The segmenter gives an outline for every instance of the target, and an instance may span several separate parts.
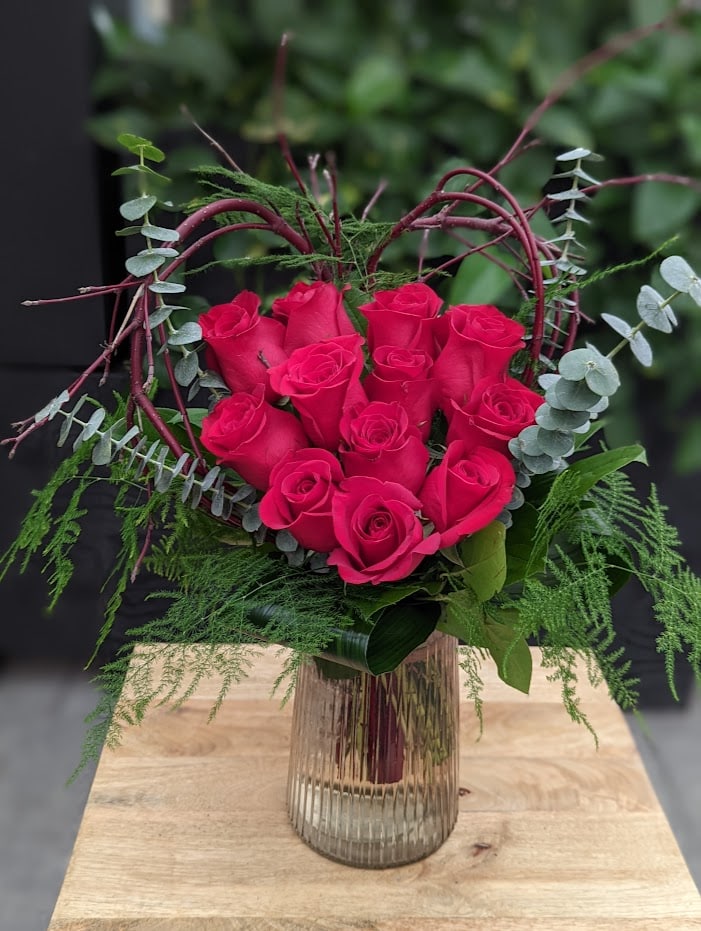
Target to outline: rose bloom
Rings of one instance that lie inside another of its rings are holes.
[[[474,533],[485,527],[495,519],[512,498],[515,481],[514,471],[509,460],[496,450],[484,447],[473,448],[462,440],[456,440],[449,444],[444,459],[429,473],[419,494],[424,516],[432,521],[441,538],[440,547],[445,548],[453,545],[466,535]]]
[[[217,456],[217,462],[234,469],[247,483],[264,492],[268,487],[271,470],[284,457],[310,444],[296,416],[275,407],[265,401],[262,387],[251,393],[239,392],[219,401],[202,422],[201,441],[204,447]]]
[[[433,359],[425,350],[411,349],[393,346],[381,346],[376,348],[372,356],[374,368],[362,384],[370,401],[397,402],[407,411],[410,423],[418,427],[424,442],[429,438],[431,422],[437,406],[435,402],[435,384],[431,376]]]
[[[284,348],[287,354],[302,346],[339,336],[352,335],[356,332],[343,306],[343,294],[333,284],[319,281],[312,284],[296,283],[286,296],[273,301],[272,308],[273,316],[285,324]]]
[[[270,475],[270,487],[259,503],[259,514],[264,524],[275,530],[287,529],[304,548],[328,553],[336,544],[331,511],[331,504],[335,492],[344,476],[339,461],[327,450],[315,448],[304,448],[293,453],[274,466]]]
[[[429,286],[422,283],[405,284],[397,289],[375,292],[373,301],[358,308],[368,321],[367,339],[371,354],[377,347],[389,345],[407,348],[421,349],[433,356],[434,350],[434,326],[443,301]]]
[[[214,306],[198,317],[203,337],[213,355],[223,379],[232,392],[241,391],[250,391],[258,385],[266,385],[266,394],[269,400],[274,399],[268,384],[267,367],[283,362],[287,355],[283,347],[285,329],[281,322],[259,315],[260,299],[252,291],[242,291],[231,302]]]
[[[437,331],[441,347],[433,371],[443,400],[442,407],[448,418],[452,415],[451,400],[461,407],[468,401],[477,383],[487,377],[497,378],[506,373],[510,361],[515,353],[524,347],[525,328],[519,323],[511,319],[491,305],[459,305],[453,307],[440,319]]]
[[[344,480],[334,497],[332,504],[334,530],[339,544],[328,557],[328,564],[337,567],[340,576],[344,581],[354,584],[390,582],[405,578],[416,568],[425,556],[436,552],[440,541],[437,533],[424,537],[424,528],[416,514],[421,504],[414,495],[400,484],[362,476],[355,476]]]
[[[384,481],[395,481],[413,492],[417,492],[424,480],[429,456],[418,429],[410,424],[406,411],[398,403],[370,402],[367,406],[346,411],[341,422],[341,434],[343,441],[340,456],[346,476],[360,475],[371,476]]]
[[[366,403],[367,399],[359,380],[364,362],[362,350],[363,338],[357,333],[350,336],[343,336],[302,347],[296,349],[284,363],[269,370],[270,383],[278,394],[289,397],[293,405],[298,412],[305,430],[314,445],[333,450],[338,448],[340,437],[340,421],[345,409],[356,404]]]
[[[475,387],[468,403],[462,409],[452,401],[453,412],[446,438],[447,444],[456,439],[463,439],[470,445],[488,446],[507,455],[509,440],[519,435],[522,430],[535,423],[535,412],[544,402],[544,398],[515,379],[504,378],[497,382],[487,378],[480,381]]]

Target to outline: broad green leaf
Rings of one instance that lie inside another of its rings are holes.
[[[369,599],[360,594],[356,595],[354,590],[348,592],[348,596],[354,607],[365,620],[369,620],[376,614],[386,608],[394,605],[420,592],[424,592],[429,595],[436,595],[440,589],[440,583],[428,584],[417,582],[379,588]],[[204,415],[208,411],[204,409]]]
[[[515,634],[513,628],[507,624],[497,622],[488,616],[485,621],[484,630],[486,646],[496,663],[499,677],[508,685],[526,694],[529,692],[532,673],[532,659],[530,650],[525,639]]]
[[[479,254],[462,261],[452,282],[448,296],[448,301],[450,305],[465,304],[494,304],[514,286],[508,272]]]
[[[544,560],[544,554],[537,558],[533,559],[533,543],[538,517],[538,509],[527,503],[513,513],[513,523],[506,536],[505,546],[506,556],[506,571],[505,586],[524,580],[527,574],[537,574],[542,571]]]
[[[467,583],[474,592],[480,602],[486,602],[502,589],[506,578],[506,557],[505,546],[506,528],[500,521],[494,521],[485,528],[463,540],[459,547],[461,557],[466,568],[463,575]]]
[[[188,408],[187,411],[189,422],[200,429],[204,418],[208,415],[209,411],[207,408]]]
[[[322,659],[348,667],[377,675],[391,671],[415,649],[425,642],[436,627],[440,610],[437,603],[426,602],[410,604],[399,604],[389,608],[372,628],[364,630],[352,629],[340,630],[320,655]]]
[[[145,165],[132,165],[130,166],[124,166],[116,170],[111,173],[112,176],[124,176],[132,174],[132,173],[141,174],[156,178],[162,182],[170,183],[170,179],[156,171]]]
[[[155,162],[162,162],[165,158],[165,154],[148,139],[128,133],[122,133],[117,138],[118,143],[128,149],[131,153]]]
[[[456,637],[463,642],[476,647],[484,648],[485,644],[482,632],[482,628],[484,620],[484,611],[475,594],[469,587],[461,590],[453,591],[442,597],[445,609],[443,615],[438,624],[438,628],[442,631]]]
[[[599,481],[606,476],[622,469],[634,462],[648,464],[644,448],[638,444],[605,451],[571,464],[566,471],[577,474],[580,479],[580,490],[583,495]]]
[[[157,198],[152,195],[143,195],[135,199],[122,203],[119,208],[119,212],[123,218],[129,221],[134,221],[143,217],[157,204]]]

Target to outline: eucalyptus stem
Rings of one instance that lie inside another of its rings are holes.
[[[634,327],[632,327],[630,333],[626,336],[607,354],[607,358],[612,359],[622,350],[627,347],[634,338],[644,327],[649,325],[642,318]],[[659,308],[662,309],[670,305],[673,300],[681,295],[683,292],[676,290],[659,304]]]

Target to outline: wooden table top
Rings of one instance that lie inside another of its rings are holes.
[[[206,683],[178,711],[154,710],[141,726],[127,730],[121,748],[103,753],[49,931],[338,931],[365,929],[376,931],[592,931],[701,928],[701,900],[647,777],[624,718],[603,690],[581,685],[582,703],[600,739],[598,752],[588,731],[572,723],[561,706],[557,685],[549,684],[537,662],[529,698],[503,686],[485,662],[485,734],[478,743],[474,713],[466,703],[461,709],[461,800],[457,828],[442,848],[423,862],[388,870],[368,871],[339,866],[310,850],[292,831],[284,808],[291,710],[269,694],[281,664],[278,650],[265,648],[247,680],[233,688],[213,723],[206,724],[217,682]]]

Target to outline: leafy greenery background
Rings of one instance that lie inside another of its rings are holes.
[[[110,147],[120,131],[168,141],[170,174],[177,176],[172,199],[185,201],[195,190],[187,170],[214,157],[181,110],[182,103],[208,131],[231,147],[244,168],[263,180],[281,180],[285,170],[276,147],[271,91],[275,52],[283,31],[291,34],[285,97],[285,128],[300,164],[310,152],[335,151],[340,172],[342,205],[360,212],[383,178],[390,182],[373,213],[375,219],[395,218],[430,188],[431,181],[456,160],[487,168],[508,148],[522,122],[567,67],[619,32],[661,19],[675,4],[667,0],[563,0],[555,10],[549,0],[491,0],[468,4],[447,0],[439,10],[412,0],[381,4],[343,0],[323,4],[312,0],[238,0],[199,0],[184,5],[159,42],[146,41],[103,13],[95,16],[105,52],[93,88],[101,112],[90,123],[95,139]],[[552,171],[554,154],[572,145],[606,153],[599,178],[659,171],[701,175],[701,115],[697,106],[701,84],[701,17],[690,16],[683,28],[660,33],[592,72],[548,112],[537,128],[543,143],[504,171],[503,179],[524,203],[535,202]],[[701,264],[701,238],[693,234],[701,213],[701,193],[666,183],[602,190],[588,209],[598,231],[587,257],[590,269],[644,255],[671,235],[681,235],[674,248],[697,267]],[[692,412],[701,342],[701,317],[682,305],[682,339],[655,345],[655,367],[644,375],[624,378],[630,397],[619,400],[614,443],[646,438],[640,407],[632,399],[640,391],[656,404],[668,430],[678,437],[675,466],[684,472],[701,468],[701,417]],[[586,296],[586,309],[634,319],[631,297],[648,278],[646,269],[594,285]],[[488,262],[465,267],[450,296],[455,300],[498,300],[508,283]],[[240,239],[221,245],[233,257],[245,247]],[[435,250],[453,248],[436,237]]]

